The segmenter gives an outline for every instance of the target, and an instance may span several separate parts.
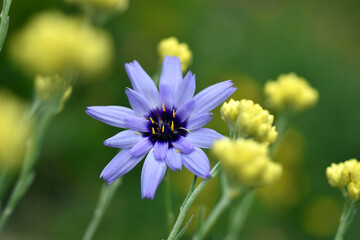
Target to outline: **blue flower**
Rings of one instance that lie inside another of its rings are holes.
[[[108,139],[103,144],[107,146],[122,149],[103,170],[100,177],[110,184],[123,175],[127,173],[132,169],[146,156],[141,175],[141,186],[142,198],[153,199],[157,189],[165,174],[167,167],[174,171],[179,170],[184,166],[198,177],[205,178],[210,177],[210,165],[207,156],[200,148],[210,148],[215,140],[224,137],[212,129],[201,128],[212,119],[212,113],[209,112],[229,97],[236,89],[231,81],[226,81],[210,86],[194,96],[195,88],[195,75],[189,71],[183,79],[182,75],[181,66],[179,58],[167,56],[164,60],[159,87],[159,92],[153,81],[136,60],[125,65],[126,70],[134,89],[127,88],[125,92],[133,109],[119,106],[93,106],[87,108],[86,113],[93,118],[113,126],[127,129]]]

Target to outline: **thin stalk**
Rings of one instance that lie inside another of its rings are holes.
[[[2,49],[4,44],[8,29],[9,23],[9,17],[8,15],[12,0],[3,0],[3,7],[0,16],[1,21],[0,24],[0,53]]]
[[[340,218],[340,222],[335,236],[334,240],[343,240],[348,229],[351,224],[354,217],[356,213],[356,203],[354,200],[347,198],[344,205],[343,211]]]
[[[230,226],[229,231],[226,237],[225,236],[225,240],[237,240],[240,232],[241,231],[253,203],[255,195],[254,191],[252,191],[245,195],[238,206],[237,205],[232,216],[232,221],[230,222]]]
[[[213,176],[208,178],[201,181],[199,185],[195,188],[193,192],[190,193],[191,188],[194,184],[194,180],[190,188],[188,196],[184,201],[183,203],[176,221],[172,229],[168,238],[168,240],[174,240],[178,232],[190,207],[202,190],[210,180],[218,174],[220,170],[220,162],[218,162],[211,171],[210,174]]]
[[[93,237],[101,221],[103,216],[109,205],[115,193],[117,188],[121,185],[122,181],[122,178],[120,178],[110,185],[107,185],[105,182],[102,186],[98,201],[91,220],[87,228],[83,237],[83,240],[89,240],[93,239]]]

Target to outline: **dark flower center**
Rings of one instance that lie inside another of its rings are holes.
[[[179,116],[176,115],[176,108],[166,108],[164,103],[161,108],[154,109],[145,117],[149,120],[148,127],[148,132],[142,133],[144,137],[147,137],[154,143],[158,141],[164,142],[168,141],[172,142],[178,140],[180,136],[186,136],[190,132],[186,128],[187,124],[187,120],[181,121]]]

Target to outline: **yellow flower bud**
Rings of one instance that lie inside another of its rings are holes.
[[[360,187],[359,183],[351,182],[347,185],[347,189],[348,193],[350,199],[358,200],[360,195]]]
[[[337,164],[333,163],[332,163],[330,167],[327,167],[326,172],[326,174],[329,184],[334,187],[342,187],[346,185],[348,183],[344,183],[343,181],[341,181],[342,176],[342,172],[344,168],[344,164],[342,163]]]
[[[257,187],[266,186],[276,181],[280,176],[282,172],[282,168],[279,164],[272,162],[268,154],[268,146],[264,143],[259,143],[251,139],[247,140],[241,138],[234,141],[235,140],[225,139],[219,140],[214,143],[213,153],[221,160],[225,170],[241,184]]]
[[[9,169],[13,169],[19,166],[21,162],[24,153],[26,142],[30,133],[31,123],[28,121],[24,121],[25,115],[27,110],[27,106],[19,99],[11,93],[5,90],[0,89],[0,146],[0,170]]]
[[[259,104],[254,104],[254,102],[250,100],[240,100],[238,107],[238,111],[237,126],[240,132],[252,137],[258,141],[263,142],[269,143],[273,143],[276,139],[278,135],[276,131],[275,126],[273,126],[274,116],[270,115],[268,111],[263,109]]]
[[[273,108],[277,110],[281,110],[287,107],[297,111],[302,111],[316,104],[318,97],[318,93],[316,89],[312,88],[309,84],[305,79],[300,77],[293,73],[283,74],[278,77],[276,81],[269,81],[265,84],[265,88],[264,88],[267,100],[271,108]]]
[[[51,76],[45,76],[37,75],[35,78],[35,88],[38,95],[42,100],[47,100],[55,94],[59,93],[64,88],[65,84],[63,80],[59,75]]]
[[[10,53],[14,61],[22,67],[28,72],[34,74],[55,75],[53,74],[61,73],[70,68],[74,68],[78,70],[83,74],[89,76],[103,72],[110,64],[112,59],[113,49],[112,41],[109,35],[104,31],[90,26],[83,18],[72,16],[67,16],[60,12],[56,11],[49,11],[40,14],[32,18],[25,27],[11,38],[10,47]]]
[[[69,3],[82,5],[87,6],[92,6],[97,8],[101,10],[110,11],[114,11],[123,12],[128,8],[129,4],[129,0],[64,0]]]
[[[160,41],[157,48],[158,53],[162,60],[164,59],[166,55],[179,57],[181,63],[182,71],[184,71],[188,68],[191,63],[192,59],[192,53],[187,44],[185,43],[180,43],[177,38],[173,37],[169,37]]]
[[[220,109],[221,116],[224,121],[225,121],[230,125],[234,124],[238,116],[238,110],[240,103],[239,101],[235,101],[234,99],[230,99],[230,101],[228,102],[224,102],[221,108]]]

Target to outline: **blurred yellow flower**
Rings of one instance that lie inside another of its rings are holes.
[[[321,197],[311,202],[307,208],[305,208],[304,215],[302,219],[302,224],[305,231],[313,236],[318,237],[328,237],[333,236],[337,228],[339,218],[341,213],[341,209],[338,203],[332,199],[327,197]]]
[[[65,0],[66,2],[76,4],[84,5],[88,5],[93,6],[99,9],[109,11],[114,11],[123,12],[128,9],[129,4],[129,0]]]
[[[282,165],[272,162],[268,153],[269,152],[268,145],[264,143],[259,143],[251,139],[248,140],[240,138],[236,140],[225,139],[219,140],[214,143],[213,152],[222,162],[224,168],[242,184],[257,187],[269,185],[276,181],[281,176],[282,170]]]
[[[355,159],[351,159],[341,163],[337,164],[333,163],[326,170],[326,174],[328,181],[331,186],[341,188],[347,186],[348,197],[355,200],[358,200],[360,196],[360,162]]]
[[[55,94],[56,94],[64,88],[65,84],[63,80],[59,75],[51,76],[47,76],[37,75],[35,78],[35,88],[38,95],[42,100],[47,100]]]
[[[23,121],[27,110],[27,106],[19,99],[11,93],[3,89],[0,89],[0,148],[0,170],[16,168],[20,165],[25,148],[26,141],[28,137],[30,131],[31,123],[27,121]]]
[[[64,71],[70,68],[75,68],[84,74],[90,76],[101,73],[111,64],[113,48],[111,37],[103,30],[94,28],[88,24],[85,20],[79,17],[67,16],[60,12],[56,11],[46,11],[32,18],[24,28],[12,37],[10,47],[10,53],[13,59],[28,72],[34,74],[38,74],[53,75]]]
[[[254,104],[254,102],[250,100],[246,100],[236,101],[232,99],[228,102],[223,104],[220,110],[223,121],[224,119],[230,126],[235,123],[240,136],[245,137],[251,136],[255,139],[260,142],[273,143],[276,139],[278,135],[276,131],[275,126],[273,126],[274,116],[270,114],[267,110],[265,110],[258,104]]]
[[[290,73],[288,74],[282,74],[278,77],[276,81],[269,81],[266,83],[264,88],[268,103],[270,107],[277,110],[281,110],[287,107],[292,109],[296,111],[302,111],[316,104],[318,97],[318,91],[310,86],[308,82],[305,79],[298,76],[294,73]]]
[[[181,65],[182,71],[185,71],[189,66],[192,60],[192,53],[187,44],[185,43],[180,43],[177,38],[173,37],[169,37],[160,41],[157,48],[158,53],[162,60],[164,59],[166,55],[172,56],[176,56],[180,58]]]

